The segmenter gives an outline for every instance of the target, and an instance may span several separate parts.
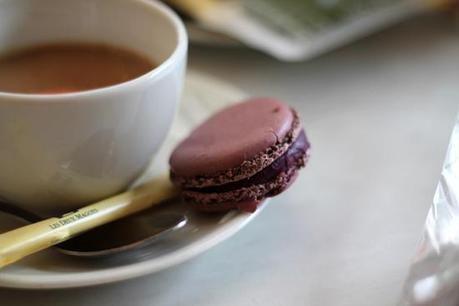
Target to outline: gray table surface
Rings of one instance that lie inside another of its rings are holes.
[[[273,96],[289,102],[300,111],[313,146],[310,164],[290,190],[272,201],[257,219],[234,237],[201,256],[183,264],[154,275],[116,284],[76,290],[32,291],[0,289],[0,305],[99,305],[198,305],[202,306],[267,305],[396,305],[433,194],[459,103],[459,33],[453,24],[440,15],[413,20],[371,37],[308,62],[291,64],[281,63],[252,51],[232,49],[191,48],[190,67],[213,75],[236,85],[253,95]]]

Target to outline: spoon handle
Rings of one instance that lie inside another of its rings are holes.
[[[135,213],[148,208],[161,202],[177,195],[177,191],[166,176],[162,176],[152,180],[145,184],[123,193],[82,208],[59,217],[51,218],[10,231],[0,235],[0,269],[5,266],[15,262],[29,255],[69,239],[76,235],[96,227],[110,222]]]

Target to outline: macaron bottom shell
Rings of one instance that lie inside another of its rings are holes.
[[[202,212],[211,213],[218,213],[225,212],[231,210],[236,209],[240,211],[251,213],[255,212],[260,204],[268,197],[272,197],[278,195],[291,186],[298,176],[298,171],[294,171],[289,180],[283,185],[273,189],[265,196],[261,200],[251,199],[245,200],[238,202],[233,201],[223,202],[208,203],[195,201],[196,200],[187,200],[193,207],[195,209]]]
[[[257,174],[244,180],[225,185],[204,188],[184,189],[181,194],[187,202],[192,203],[196,209],[207,212],[217,212],[235,209],[252,212],[256,210],[257,204],[266,198],[275,196],[287,189],[297,178],[299,170],[304,167],[309,156],[309,144],[304,133],[302,131],[299,136],[288,151],[271,165],[267,167]]]

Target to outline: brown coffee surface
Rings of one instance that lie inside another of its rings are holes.
[[[6,92],[36,94],[47,94],[71,92],[89,90],[113,85],[128,81],[143,75],[155,67],[153,63],[145,57],[130,50],[101,44],[71,43],[45,45],[19,50],[0,57],[0,91]]]

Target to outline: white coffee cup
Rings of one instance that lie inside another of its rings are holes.
[[[0,92],[0,197],[37,213],[64,212],[122,191],[141,174],[163,141],[170,127],[179,102],[186,64],[187,38],[183,24],[176,14],[159,2],[146,0],[0,0],[0,54],[6,53],[26,47],[58,42],[76,42],[99,43],[127,48],[142,54],[159,65],[153,70],[133,80],[108,87],[80,92],[50,95],[21,94]]]

